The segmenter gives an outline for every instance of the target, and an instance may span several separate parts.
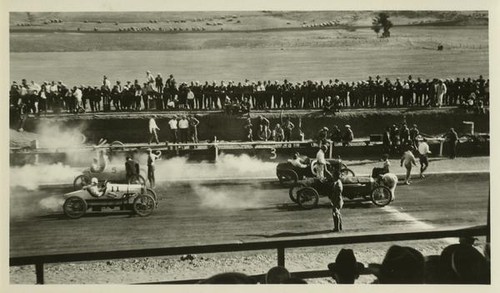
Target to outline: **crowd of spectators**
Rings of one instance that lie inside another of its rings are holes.
[[[414,79],[411,75],[405,80],[376,77],[358,81],[349,82],[333,79],[326,82],[309,80],[300,82],[280,81],[252,81],[236,82],[230,81],[212,82],[206,81],[202,83],[195,81],[178,83],[172,75],[165,79],[159,73],[155,76],[148,71],[144,80],[138,80],[122,82],[118,80],[113,82],[105,75],[99,85],[79,85],[71,87],[66,85],[61,81],[45,81],[41,84],[23,79],[21,83],[13,82],[10,91],[10,106],[25,112],[39,114],[49,111],[75,113],[87,111],[94,112],[160,110],[223,110],[230,114],[248,113],[252,109],[260,110],[267,109],[322,109],[327,113],[336,113],[342,108],[424,107],[461,106],[468,110],[480,110],[489,104],[489,81],[480,76],[476,79],[470,78],[440,79]]]
[[[334,263],[329,263],[327,266],[335,283],[340,284],[354,284],[361,274],[372,274],[377,278],[372,284],[491,284],[489,245],[487,244],[482,254],[474,245],[475,238],[460,238],[460,243],[449,245],[442,250],[441,254],[425,256],[415,248],[407,246],[393,245],[389,248],[381,264],[371,263],[366,266],[362,263],[358,262],[352,249],[341,249],[338,254]],[[277,266],[270,269],[262,279],[257,279],[242,273],[232,272],[217,274],[198,283],[202,284],[308,284],[305,280],[295,277],[284,267]]]

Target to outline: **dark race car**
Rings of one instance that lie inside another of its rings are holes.
[[[276,174],[281,184],[290,183],[297,183],[297,181],[306,178],[315,178],[317,173],[317,164],[316,160],[305,157],[302,162],[308,167],[304,168],[297,167],[293,165],[289,161],[285,162],[279,163],[276,168]],[[340,169],[341,177],[354,177],[355,173],[346,166],[341,160],[335,159],[327,159],[327,164],[326,169],[331,173],[336,169]]]
[[[353,200],[370,201],[374,204],[381,207],[388,205],[394,199],[397,182],[397,176],[389,173],[384,175],[383,179],[375,179],[371,177],[351,177],[341,178],[343,185],[343,197],[348,200]],[[325,180],[321,180],[317,178],[308,178],[297,183],[289,189],[289,195],[291,200],[300,206],[305,209],[311,209],[317,207],[320,196],[327,196],[332,187],[331,181]]]

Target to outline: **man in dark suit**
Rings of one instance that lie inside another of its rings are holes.
[[[134,176],[140,175],[139,174],[139,164],[129,156],[128,157],[127,155],[125,164],[126,174],[126,180],[129,181]]]

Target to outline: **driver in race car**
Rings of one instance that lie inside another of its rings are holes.
[[[87,190],[91,196],[99,198],[100,197],[104,196],[104,195],[112,197],[117,197],[116,193],[110,192],[106,192],[106,183],[101,187],[98,186],[98,179],[94,176],[91,180],[91,184],[83,187],[83,190]]]
[[[288,162],[289,162],[293,165],[292,166],[300,168],[306,168],[308,167],[305,163],[303,159],[301,157],[299,153],[298,152],[293,155],[293,159],[289,159]]]

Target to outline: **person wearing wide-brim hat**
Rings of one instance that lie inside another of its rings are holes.
[[[354,137],[354,135],[350,125],[348,124],[346,124],[345,127],[346,129],[344,134],[343,135],[342,142],[343,146],[349,146],[352,141],[353,141]]]
[[[363,263],[357,262],[356,258],[352,249],[341,249],[336,258],[335,263],[329,263],[328,266],[329,271],[332,273],[332,277],[336,282],[338,284],[354,284],[356,280],[365,267]]]
[[[422,284],[424,280],[425,257],[421,253],[412,247],[393,245],[388,250],[381,265],[370,263],[367,270],[377,277],[378,283],[383,284]]]

